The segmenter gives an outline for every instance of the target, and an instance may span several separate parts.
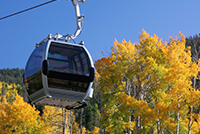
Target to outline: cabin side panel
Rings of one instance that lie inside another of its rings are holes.
[[[45,51],[45,47],[47,43],[46,41],[45,43],[44,43],[37,48],[35,48],[35,49],[29,58],[29,59],[26,66],[25,71],[25,85],[27,89],[28,94],[30,95],[43,88],[42,83],[42,73],[41,73],[43,57]]]

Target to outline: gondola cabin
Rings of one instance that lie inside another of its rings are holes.
[[[39,46],[35,48],[28,60],[25,70],[24,77],[24,82],[27,92],[29,100],[32,104],[51,105],[51,106],[64,107],[70,109],[81,107],[87,104],[84,100],[92,97],[93,92],[92,85],[94,78],[94,67],[92,59],[88,51],[83,45],[64,42],[52,40],[48,40]]]

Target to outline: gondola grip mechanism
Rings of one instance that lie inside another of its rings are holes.
[[[40,46],[43,43],[50,39],[59,40],[66,41],[64,42],[69,42],[69,41],[74,39],[78,36],[79,36],[82,30],[82,25],[81,25],[83,22],[83,20],[85,16],[80,14],[80,9],[78,3],[79,2],[85,3],[85,0],[71,0],[73,4],[75,9],[76,19],[77,27],[75,33],[72,35],[66,34],[68,35],[61,35],[58,33],[54,34],[56,35],[50,34],[49,34],[47,38],[43,39],[41,42],[36,44],[36,47]]]

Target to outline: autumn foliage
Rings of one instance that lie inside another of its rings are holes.
[[[0,133],[3,134],[7,134],[14,133],[19,134],[23,133],[30,134],[51,134],[55,133],[60,134],[64,134],[63,129],[65,125],[65,134],[71,133],[76,133],[76,134],[80,133],[80,131],[79,124],[75,122],[75,117],[72,111],[65,110],[64,113],[62,108],[57,107],[47,106],[44,107],[42,116],[40,116],[40,112],[36,109],[34,105],[30,105],[29,103],[25,102],[24,101],[23,97],[19,96],[17,92],[17,88],[21,88],[21,86],[19,85],[12,84],[10,85],[4,82],[0,82],[0,89],[4,89],[5,91],[5,95],[1,95],[0,110]],[[86,129],[84,126],[82,129],[82,134],[86,134]],[[0,94],[2,94],[2,90],[0,90]]]
[[[3,133],[7,134],[12,132],[19,133],[27,133],[40,132],[41,126],[39,122],[38,123],[39,116],[39,112],[37,111],[35,111],[35,107],[33,107],[29,104],[24,102],[23,98],[16,94],[15,99],[12,103],[12,105],[9,104],[6,100],[6,98],[0,105],[0,133],[5,134]]]
[[[82,134],[86,133],[97,134],[100,132],[104,133],[115,134],[130,133],[128,134],[155,133],[159,134],[162,133],[172,134],[170,133],[192,134],[196,134],[200,132],[200,116],[199,112],[200,92],[196,87],[196,81],[198,81],[198,73],[200,70],[200,63],[197,58],[192,58],[190,46],[186,47],[186,41],[184,35],[180,32],[178,37],[173,38],[171,37],[169,43],[165,42],[155,34],[151,37],[144,29],[139,37],[140,41],[133,43],[124,40],[119,43],[116,39],[109,54],[95,61],[96,72],[95,87],[99,89],[101,100],[97,106],[95,106],[97,110],[101,103],[98,115],[101,115],[100,129],[96,126],[93,131],[89,132],[85,127],[82,127]],[[12,85],[0,81],[0,89],[1,99],[0,106],[0,133],[4,134],[11,133],[18,133],[37,134],[66,133],[81,134],[79,124],[75,122],[75,118],[73,111],[69,111],[57,107],[45,106],[43,110],[43,114],[39,116],[39,111],[37,111],[34,105],[32,106],[23,100],[23,98],[18,94],[22,94],[22,88],[20,85],[10,84]],[[193,55],[199,53],[193,52]]]
[[[102,108],[103,106],[102,120],[101,124],[107,133],[122,133],[126,132],[131,133],[145,133],[149,132],[166,133],[189,133],[187,132],[197,133],[200,128],[200,121],[199,114],[194,112],[191,108],[198,107],[200,99],[199,100],[200,92],[192,86],[192,79],[197,78],[199,67],[198,62],[192,62],[190,47],[185,47],[185,39],[184,35],[180,33],[178,37],[171,38],[169,43],[163,41],[155,35],[151,36],[144,30],[143,30],[139,38],[141,42],[132,43],[125,40],[121,42],[115,41],[110,54],[96,61],[95,62],[95,66],[99,75],[100,91],[102,95]]]

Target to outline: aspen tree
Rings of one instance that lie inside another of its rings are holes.
[[[0,105],[0,133],[13,133],[11,132],[20,133],[25,133],[29,134],[34,133],[42,133],[41,129],[40,124],[38,121],[39,117],[39,112],[37,111],[35,111],[35,107],[33,107],[27,103],[22,100],[24,99],[17,94],[16,93],[16,98],[13,102],[12,105],[7,103],[7,102],[5,99],[3,104],[2,102]]]
[[[140,42],[132,43],[124,40],[121,42],[115,41],[110,54],[106,57],[99,59],[95,62],[95,66],[100,76],[99,81],[100,88],[99,89],[102,95],[102,105],[103,109],[102,122],[102,126],[108,133],[122,133],[127,130],[131,130],[134,133],[145,133],[153,130],[158,133],[162,133],[166,131],[176,133],[174,132],[181,133],[189,130],[183,126],[187,121],[187,106],[192,104],[197,105],[199,101],[199,98],[191,98],[193,94],[200,95],[199,91],[195,90],[192,93],[191,78],[197,77],[199,69],[199,65],[191,60],[191,54],[190,47],[185,47],[185,37],[180,32],[179,37],[171,38],[169,43],[163,42],[155,34],[151,37],[144,29],[140,35]],[[128,117],[133,116],[131,122]]]

